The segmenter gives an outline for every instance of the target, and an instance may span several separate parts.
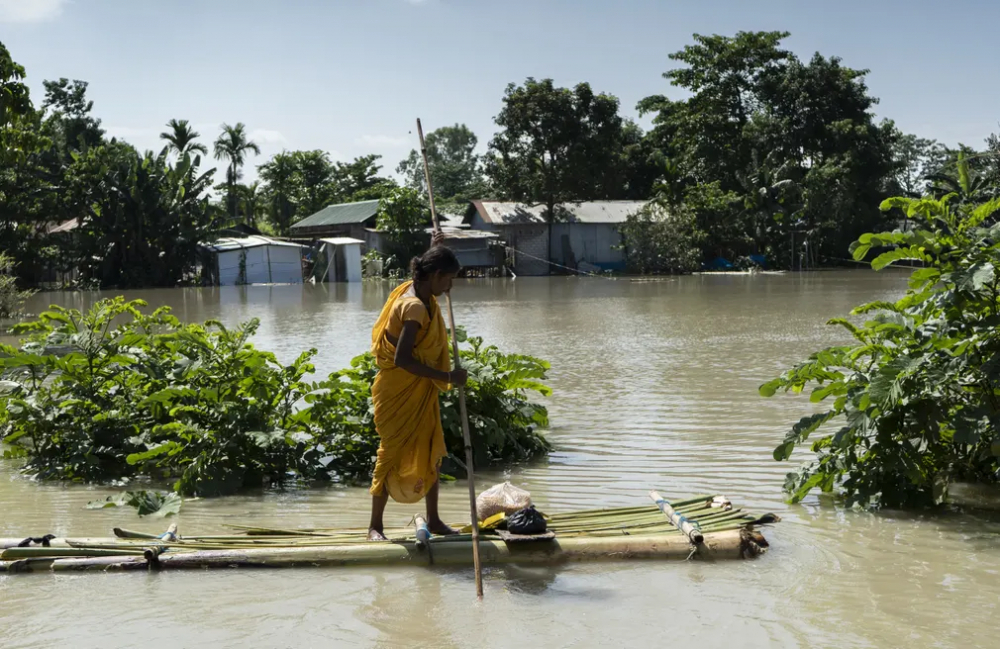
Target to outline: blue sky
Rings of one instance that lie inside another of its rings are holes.
[[[620,98],[624,114],[634,115],[636,101],[649,94],[676,94],[660,75],[672,66],[667,56],[690,42],[692,33],[732,34],[741,30],[790,30],[786,46],[804,58],[816,51],[842,57],[848,66],[869,69],[868,86],[881,100],[877,114],[894,119],[901,129],[952,144],[960,142],[976,146],[1000,125],[1000,86],[996,64],[1000,57],[1000,40],[993,34],[1000,18],[1000,3],[990,0],[953,0],[945,4],[923,0],[754,0],[617,0],[167,0],[0,0],[0,38],[27,71],[36,102],[42,102],[41,80],[65,77],[89,81],[96,114],[108,131],[142,148],[161,148],[157,136],[169,118],[190,119],[210,145],[222,122],[244,122],[264,151],[252,165],[283,149],[324,149],[340,160],[368,153],[381,153],[388,172],[415,146],[414,118],[422,117],[425,129],[463,121],[478,134],[483,149],[491,135],[505,85],[533,76],[570,86],[583,80]]]

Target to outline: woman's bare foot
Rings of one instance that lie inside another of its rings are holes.
[[[439,518],[428,521],[428,528],[431,533],[435,535],[442,536],[453,535],[459,532],[446,524]]]
[[[367,540],[372,541],[386,541],[388,540],[384,535],[383,531],[371,528],[368,532]]]

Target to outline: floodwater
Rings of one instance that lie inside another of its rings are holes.
[[[606,646],[657,647],[680,642],[702,647],[994,647],[1000,586],[1000,518],[983,512],[924,514],[846,512],[824,497],[789,507],[781,497],[782,476],[794,465],[774,463],[770,453],[791,423],[812,410],[806,397],[759,398],[757,386],[822,346],[843,341],[843,332],[823,324],[863,301],[894,297],[904,290],[903,276],[859,271],[774,276],[696,276],[657,282],[559,278],[475,281],[456,286],[455,318],[469,330],[508,350],[536,355],[553,362],[550,437],[556,450],[544,461],[478,477],[480,489],[507,478],[528,490],[543,511],[642,504],[652,487],[671,497],[701,493],[722,494],[758,513],[776,512],[784,521],[765,532],[773,547],[758,560],[715,564],[656,562],[489,569],[485,575],[485,601],[476,603],[472,571],[416,568],[0,576],[0,647],[321,647],[348,646],[423,647],[577,647]],[[153,305],[170,304],[184,320],[261,318],[257,344],[289,360],[304,348],[317,347],[316,366],[322,374],[343,366],[367,347],[371,325],[387,291],[386,286],[308,285],[133,292]],[[273,526],[361,526],[367,522],[369,502],[365,489],[330,487],[188,502],[179,518],[180,531],[216,533],[227,523]],[[131,511],[85,511],[84,503],[111,493],[106,488],[32,483],[0,463],[0,535],[107,535],[113,526],[160,531],[163,520],[139,520]],[[467,518],[467,486],[460,482],[443,486],[443,506],[452,521]],[[48,302],[84,308],[93,294],[37,295],[28,310],[38,313]],[[389,503],[387,524],[405,524],[419,507]]]

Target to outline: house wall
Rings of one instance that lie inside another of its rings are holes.
[[[361,240],[365,239],[366,226],[363,222],[353,224],[342,224],[312,227],[313,228],[291,228],[291,236],[296,238],[309,239],[314,239],[340,237],[347,237],[356,238]],[[372,218],[368,227],[374,227],[374,221]]]
[[[552,258],[554,262],[573,268],[582,260],[605,269],[620,270],[625,267],[625,251],[615,248],[621,244],[621,237],[617,229],[617,224],[599,223],[558,223],[553,225],[553,235]]]
[[[516,275],[535,276],[546,275],[550,274],[550,265],[546,261],[549,257],[549,241],[547,225],[520,225],[506,225],[499,228],[499,232],[503,240],[515,250],[514,255],[515,262],[514,271]]]
[[[302,283],[301,256],[301,248],[286,246],[257,246],[252,248],[229,250],[218,253],[219,285],[237,285],[240,279],[240,260],[242,251],[246,253],[246,283],[251,284],[278,283]]]
[[[374,250],[383,255],[386,253],[386,242],[381,232],[365,229],[360,236],[355,237],[365,242],[365,253],[370,250]]]
[[[495,232],[499,231],[498,227],[492,223],[488,223],[484,221],[479,213],[475,211],[470,221],[470,229],[479,230],[483,230]]]
[[[362,281],[362,263],[361,244],[355,244],[351,245],[346,245],[341,247],[343,255],[346,272],[345,281],[352,283]]]
[[[496,250],[489,245],[491,240],[482,239],[446,238],[445,245],[453,250],[460,264],[466,268],[496,267],[502,261],[502,257],[498,257]]]

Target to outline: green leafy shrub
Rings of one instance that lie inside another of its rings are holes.
[[[693,272],[699,268],[702,255],[700,246],[704,237],[697,227],[693,214],[683,207],[651,202],[629,217],[619,228],[622,239],[622,247],[626,253],[628,271],[639,274],[681,274]]]
[[[536,430],[549,426],[547,409],[529,398],[534,395],[549,396],[552,390],[543,383],[551,365],[533,357],[504,353],[494,346],[484,346],[482,338],[468,337],[459,328],[459,340],[466,345],[460,348],[464,368],[469,371],[469,382],[466,387],[467,405],[476,466],[484,466],[521,461],[546,454],[551,446]],[[316,437],[330,454],[330,463],[339,466],[348,477],[358,479],[370,474],[370,459],[378,448],[371,404],[371,386],[377,373],[374,355],[367,353],[353,359],[351,368],[334,374],[319,386],[324,391],[306,396],[311,406],[311,419],[323,422],[323,428],[315,431]],[[449,474],[464,473],[464,446],[457,392],[448,392],[441,395],[442,421],[446,443],[450,455],[443,468]]]
[[[916,227],[902,231],[864,235],[851,247],[855,260],[863,260],[873,251],[881,251],[870,264],[877,271],[907,259],[924,264],[912,273],[905,297],[895,302],[875,302],[857,307],[851,314],[870,318],[860,326],[840,317],[829,323],[846,328],[857,341],[852,345],[829,347],[760,388],[765,397],[780,391],[799,393],[813,384],[812,402],[832,403],[826,411],[800,419],[773,454],[776,460],[785,460],[815,432],[836,421],[843,424],[811,444],[818,457],[787,477],[785,488],[795,502],[817,487],[828,493],[840,485],[849,504],[867,507],[929,506],[943,501],[949,481],[997,482],[1000,448],[1000,224],[993,222],[1000,207],[1000,199],[980,205],[952,205],[953,193],[940,200],[894,198],[883,203],[882,210],[900,209]]]
[[[13,318],[20,313],[26,300],[35,293],[30,290],[20,290],[17,285],[17,280],[13,273],[15,263],[12,258],[0,252],[0,319]]]
[[[159,518],[175,515],[179,513],[183,503],[182,498],[175,493],[139,490],[141,491],[126,491],[113,496],[109,496],[105,499],[88,502],[87,509],[100,509],[124,507],[132,507],[140,517],[147,516],[153,516]]]
[[[92,482],[138,478],[173,479],[175,489],[183,495],[218,496],[243,488],[293,481],[361,481],[369,477],[378,442],[372,417],[371,386],[376,370],[370,354],[357,357],[350,368],[336,372],[320,383],[308,382],[315,350],[309,350],[287,365],[249,343],[258,326],[255,320],[231,329],[211,320],[203,325],[183,324],[164,307],[146,315],[143,301],[127,302],[121,297],[100,302],[85,314],[55,307],[15,330],[30,335],[21,348],[0,348],[0,440],[9,445],[6,455],[26,457],[26,471],[40,478]],[[547,424],[546,410],[528,399],[528,393],[550,394],[541,382],[549,365],[527,357],[506,355],[474,338],[472,349],[462,351],[473,377],[469,387],[469,411],[477,443],[477,461],[486,464],[527,459],[546,452],[549,445],[535,430]],[[449,450],[460,455],[463,451],[453,395],[441,395]]]

